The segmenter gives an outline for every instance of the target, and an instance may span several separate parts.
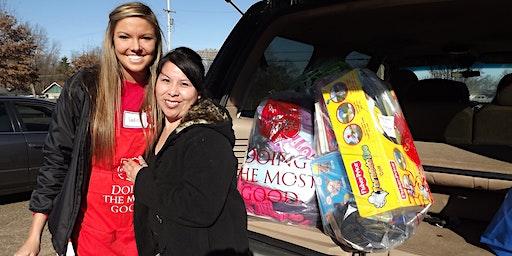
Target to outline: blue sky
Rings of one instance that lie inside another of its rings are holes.
[[[108,13],[118,5],[129,1],[112,0],[5,0],[5,8],[21,22],[25,22],[39,26],[45,30],[50,41],[59,44],[62,56],[71,57],[72,53],[78,53],[100,46],[108,19]],[[186,46],[198,50],[209,48],[220,48],[225,39],[233,27],[240,18],[240,14],[229,4],[222,0],[171,0],[171,8],[176,12],[173,14],[174,26],[171,36],[171,47]],[[167,37],[167,14],[163,11],[167,6],[167,0],[141,0],[153,9],[159,20],[164,37]],[[256,0],[231,0],[243,11],[247,10]]]

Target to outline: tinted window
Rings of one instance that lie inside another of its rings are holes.
[[[266,97],[273,93],[292,89],[295,85],[294,80],[301,75],[310,61],[314,48],[313,46],[300,42],[287,39],[280,37],[275,37],[266,49],[255,72],[251,77],[241,111],[242,115],[251,117],[259,103]]]
[[[17,103],[15,104],[18,115],[20,118],[25,131],[48,131],[49,127],[50,119],[52,114],[52,110],[48,107],[44,106],[27,103]]]
[[[0,102],[0,132],[11,132],[13,131],[12,124],[7,112],[5,104],[2,102]]]

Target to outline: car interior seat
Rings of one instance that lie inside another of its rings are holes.
[[[433,79],[426,79],[418,81],[415,86],[413,86],[409,96],[410,100],[403,103],[403,111],[412,134],[415,140],[438,142],[445,142],[445,131],[452,120],[459,113],[470,107],[469,95],[469,91],[467,87],[464,83],[452,80],[435,78]],[[470,132],[472,128],[472,118],[461,118],[465,121],[454,126],[459,131],[453,131],[454,133],[465,133],[468,141],[472,137]]]
[[[469,91],[465,83],[457,81],[446,79],[435,78],[429,79],[420,80],[414,88],[414,97],[416,101],[427,102],[454,102],[466,104],[469,104]]]
[[[402,102],[409,100],[408,96],[410,91],[414,90],[412,87],[416,85],[418,81],[416,74],[412,71],[408,69],[398,69],[391,72],[389,82],[399,101]]]
[[[475,114],[474,125],[473,144],[480,145],[495,145],[512,146],[512,74],[508,74],[503,77],[498,85],[496,94],[494,99],[491,103],[484,106]]]

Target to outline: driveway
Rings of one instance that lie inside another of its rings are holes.
[[[28,200],[30,196],[30,193],[26,193],[22,194],[18,194],[10,196],[4,196],[0,197],[0,242],[0,255],[13,255],[26,239],[31,221],[32,214],[28,209]],[[50,235],[46,227],[42,237],[41,250],[39,256],[54,256],[55,254],[51,245],[50,239]]]
[[[26,239],[31,221],[32,214],[28,209],[28,201],[30,197],[30,193],[24,193],[8,196],[4,196],[0,197],[0,242],[0,255],[13,255]],[[250,240],[250,246],[254,253],[254,256],[269,256],[273,255],[288,256],[299,255],[279,249],[264,243],[254,240]],[[50,235],[46,227],[42,237],[40,256],[55,256],[50,239]]]

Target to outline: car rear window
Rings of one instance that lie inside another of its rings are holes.
[[[309,63],[313,53],[314,47],[308,44],[280,37],[275,37],[268,46],[261,57],[256,70],[252,75],[243,102],[240,113],[244,116],[252,117],[257,106],[264,98],[275,92],[284,91],[294,88],[294,82],[304,71]]]
[[[512,73],[512,64],[482,63],[476,62],[468,68],[437,66],[430,67],[426,66],[408,68],[412,70],[417,76],[421,80],[425,79],[438,78],[448,79],[462,82],[466,85],[469,91],[469,100],[474,102],[485,103],[491,102],[495,97],[497,85],[503,76]]]

